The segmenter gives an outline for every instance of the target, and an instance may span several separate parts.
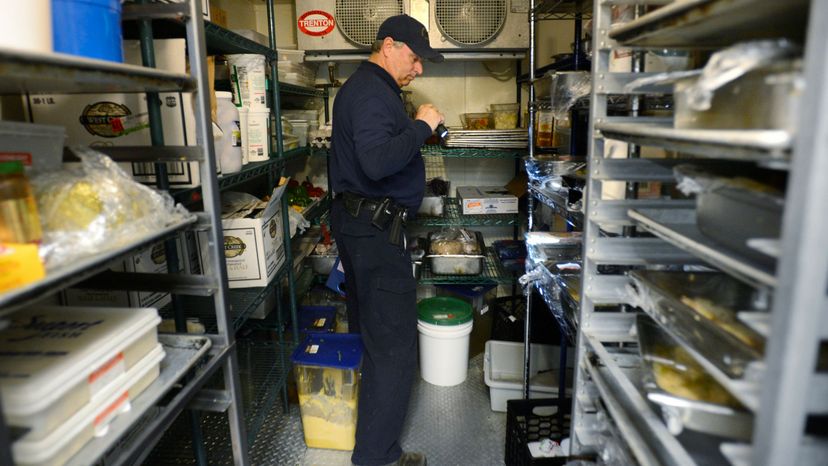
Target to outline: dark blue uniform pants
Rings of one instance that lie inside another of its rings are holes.
[[[402,452],[399,441],[410,397],[412,382],[416,372],[417,348],[416,282],[413,276],[410,256],[404,247],[390,244],[388,231],[381,231],[371,224],[371,213],[363,210],[357,218],[345,211],[341,200],[334,200],[331,212],[331,223],[345,275],[349,329],[350,333],[361,333],[365,349],[363,360],[357,419],[356,444],[351,461],[357,465],[374,466],[395,462]]]

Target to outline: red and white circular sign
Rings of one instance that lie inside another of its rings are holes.
[[[332,32],[335,25],[334,17],[328,12],[320,10],[312,10],[306,12],[299,17],[298,22],[298,27],[301,32],[307,35],[314,36],[323,36]]]

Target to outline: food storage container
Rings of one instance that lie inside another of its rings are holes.
[[[492,113],[465,113],[461,115],[461,121],[463,125],[463,129],[470,130],[476,130],[489,129],[493,128]]]
[[[357,405],[360,380],[360,371],[363,349],[360,334],[309,334],[293,353],[292,358],[305,440],[307,447],[341,450],[352,450],[354,446],[357,416]]]
[[[110,386],[157,345],[157,326],[161,321],[156,310],[149,308],[86,308],[33,306],[12,315],[11,324],[0,333],[0,389],[3,410],[8,422],[13,425],[28,428],[27,440],[41,440]]]
[[[505,104],[491,104],[490,108],[493,115],[494,125],[494,129],[514,129],[518,127],[518,113],[520,105],[517,103],[507,103]]]

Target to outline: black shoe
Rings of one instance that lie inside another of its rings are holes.
[[[398,460],[394,465],[399,466],[427,466],[427,461],[425,455],[421,453],[415,452],[404,452]]]

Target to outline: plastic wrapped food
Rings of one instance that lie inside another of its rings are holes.
[[[86,255],[102,252],[156,233],[171,224],[182,221],[191,215],[185,208],[178,204],[167,194],[137,183],[106,155],[85,147],[72,149],[81,160],[80,167],[41,173],[32,179],[44,230],[40,253],[48,270],[54,269]]]
[[[475,232],[460,228],[449,228],[433,233],[431,237],[430,252],[435,255],[476,255],[481,253]]]

